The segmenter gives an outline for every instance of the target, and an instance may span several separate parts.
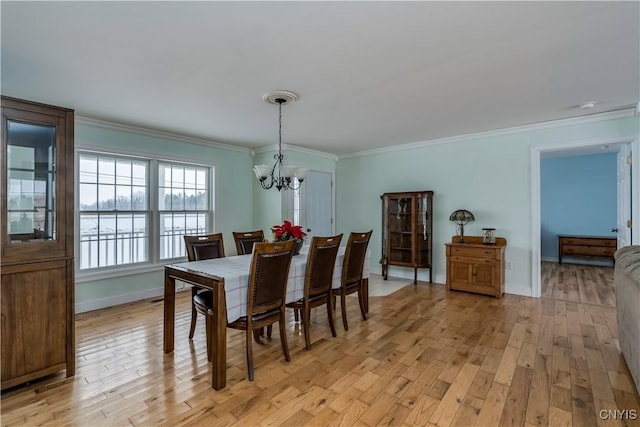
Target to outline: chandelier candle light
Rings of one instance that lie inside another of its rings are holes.
[[[263,164],[255,165],[253,170],[263,189],[269,189],[275,186],[279,192],[281,190],[298,190],[304,179],[308,170],[290,165],[283,165],[284,157],[282,153],[282,105],[294,102],[298,98],[295,93],[286,91],[276,91],[262,96],[265,101],[279,106],[279,132],[278,153],[274,155],[275,162],[273,166]],[[297,187],[293,178],[297,178],[298,185]]]

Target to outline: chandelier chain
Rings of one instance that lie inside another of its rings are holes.
[[[257,177],[262,188],[267,189],[274,187],[279,191],[283,190],[299,190],[308,169],[301,168],[294,166],[285,166],[283,163],[285,157],[282,153],[282,104],[295,101],[298,97],[290,92],[284,92],[280,91],[264,96],[265,101],[272,103],[277,103],[279,107],[278,134],[278,153],[274,155],[275,162],[271,168],[266,165],[255,165],[253,170]],[[283,96],[274,96],[277,94]]]

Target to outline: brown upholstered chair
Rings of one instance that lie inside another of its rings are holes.
[[[248,284],[247,301],[247,315],[228,323],[227,327],[246,331],[246,355],[249,381],[253,381],[254,377],[252,350],[252,339],[253,331],[271,325],[275,322],[279,322],[280,338],[285,360],[289,363],[290,357],[286,335],[285,309],[287,284],[290,266],[296,241],[290,241],[267,243],[255,243],[254,247]]]
[[[195,261],[225,257],[223,238],[222,233],[213,234],[197,236],[198,235],[187,235],[183,236],[189,261]],[[192,312],[189,339],[193,338],[195,330],[198,312],[206,316],[208,310],[212,308],[213,298],[211,290],[203,290],[193,285],[192,290]],[[211,346],[207,342],[207,349]],[[207,341],[210,337],[207,333]],[[210,359],[209,350],[208,355]]]
[[[255,243],[262,242],[264,241],[264,232],[261,230],[255,230],[257,231],[243,232],[233,232],[233,235],[238,255],[251,254]]]
[[[368,232],[351,232],[346,247],[343,261],[342,272],[341,286],[332,290],[334,296],[340,295],[343,324],[345,330],[348,330],[348,326],[346,308],[346,295],[357,292],[362,319],[366,321],[366,310],[364,298],[363,284],[363,271],[367,248],[372,233],[372,229]]]
[[[311,243],[309,250],[305,274],[304,295],[300,300],[287,304],[286,307],[302,311],[302,319],[305,339],[306,350],[311,350],[310,336],[310,318],[311,308],[315,308],[326,304],[327,313],[331,332],[334,337],[336,336],[333,308],[332,285],[332,281],[336,258],[341,240],[342,234],[339,235],[330,237],[313,237]]]

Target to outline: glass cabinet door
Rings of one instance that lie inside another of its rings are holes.
[[[387,222],[389,229],[389,261],[403,263],[411,263],[412,245],[412,209],[413,199],[400,197],[396,198],[391,197],[388,202],[388,213]]]
[[[429,252],[431,248],[431,228],[430,215],[431,215],[429,203],[429,199],[425,194],[417,197],[417,215],[416,219],[417,223],[417,261],[419,266],[427,265],[431,264],[430,254]]]
[[[55,156],[56,128],[51,126],[7,120],[6,182],[7,186],[7,232],[9,243],[14,243],[38,240],[56,240],[55,213]]]

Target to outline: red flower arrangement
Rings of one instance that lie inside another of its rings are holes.
[[[307,234],[303,231],[301,226],[297,225],[293,225],[290,221],[285,220],[282,225],[275,225],[270,229],[273,233],[274,241],[280,241],[295,240],[300,243]]]

